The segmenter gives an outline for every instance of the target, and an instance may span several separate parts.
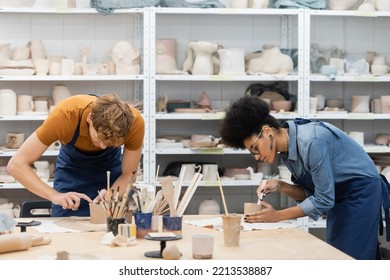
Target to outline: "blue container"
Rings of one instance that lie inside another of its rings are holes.
[[[137,230],[147,229],[151,229],[152,219],[152,214],[151,212],[149,213],[135,212],[134,215],[135,223],[137,227]]]
[[[163,231],[180,231],[181,233],[182,227],[182,217],[177,217],[163,216]]]

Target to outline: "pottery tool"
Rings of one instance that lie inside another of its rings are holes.
[[[170,212],[170,216],[173,217],[177,216],[177,211],[174,202],[174,193],[173,182],[172,177],[168,176],[168,177],[162,179],[161,184],[163,195],[165,199],[168,203]]]
[[[217,173],[217,179],[221,195],[222,199],[225,212],[226,217],[227,216],[229,215],[228,212],[225,198],[223,190],[221,181],[219,175],[218,171]]]
[[[262,182],[261,182],[259,190],[257,194],[258,194],[258,199],[257,204],[261,204],[262,199],[263,201],[264,192],[263,194],[263,189],[265,185],[267,182],[266,180],[262,180]]]
[[[108,171],[106,172],[107,176],[107,188],[106,199],[108,206],[107,204],[109,211],[111,211],[111,205],[110,207],[111,201],[111,195],[112,197],[110,182],[110,171]]]
[[[198,173],[195,173],[191,181],[191,182],[183,196],[178,207],[177,213],[178,211],[178,216],[182,216],[192,197],[200,182],[203,177],[203,174],[196,172]]]
[[[154,182],[154,186],[155,188],[157,184],[159,171],[160,165],[158,165],[157,168]]]
[[[128,197],[132,188],[131,184],[128,184],[128,185],[122,199],[117,216],[114,218],[121,218],[125,216],[125,213],[127,209]]]
[[[182,165],[179,176],[179,180],[176,183],[174,190],[174,204],[176,208],[178,207],[178,203],[181,192],[182,184],[186,170],[186,167]]]

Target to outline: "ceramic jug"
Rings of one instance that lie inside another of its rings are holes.
[[[232,48],[228,49],[222,49],[218,50],[219,58],[220,60],[220,64],[219,75],[245,75],[245,61],[244,56],[245,52],[243,48]]]
[[[172,73],[177,70],[176,59],[176,39],[158,39],[160,40],[156,40],[156,73],[159,74],[163,74]]]
[[[13,90],[9,89],[3,89],[1,90],[0,91],[0,115],[16,115],[17,101],[17,96],[15,92]]]
[[[205,41],[198,41],[196,42],[189,42],[189,48],[195,53],[195,58],[192,69],[191,71],[193,75],[213,75],[214,71],[213,52],[217,51],[218,45],[217,43]]]
[[[69,90],[65,85],[61,84],[57,84],[54,88],[53,91],[52,96],[53,94],[54,105],[56,105],[63,99],[71,96],[71,94]]]

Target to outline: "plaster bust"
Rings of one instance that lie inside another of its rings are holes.
[[[115,65],[115,74],[120,75],[135,75],[140,73],[140,65],[138,59],[140,54],[138,49],[133,48],[130,42],[126,41],[117,41],[114,45],[111,52],[111,57]]]

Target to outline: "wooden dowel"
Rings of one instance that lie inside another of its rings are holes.
[[[228,212],[225,198],[223,190],[221,181],[219,175],[218,171],[217,174],[218,183],[221,194],[222,199],[225,212],[225,215],[228,216]]]

